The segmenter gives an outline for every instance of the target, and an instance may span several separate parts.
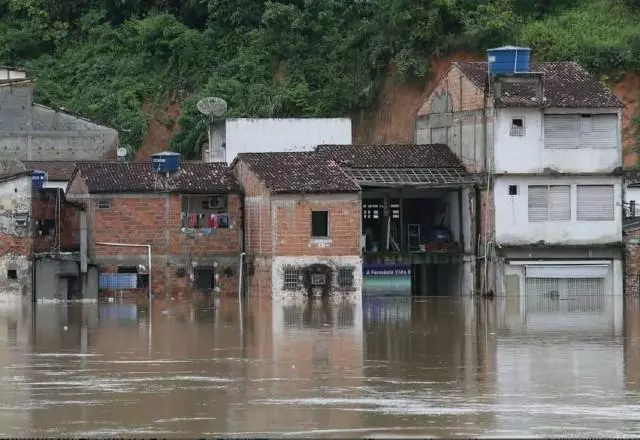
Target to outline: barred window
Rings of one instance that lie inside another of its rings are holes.
[[[343,267],[338,269],[337,283],[339,288],[344,289],[349,289],[353,287],[354,281],[354,268],[350,267]]]
[[[525,133],[524,118],[513,118],[511,122],[510,131],[510,136],[519,137],[525,136]]]
[[[286,268],[284,271],[284,290],[297,290],[299,283],[299,270],[295,268]]]

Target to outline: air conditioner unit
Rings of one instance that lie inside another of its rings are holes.
[[[23,227],[27,225],[28,218],[28,214],[26,213],[15,213],[14,216],[15,225],[19,227]]]
[[[213,196],[208,199],[208,205],[209,209],[223,209],[225,206],[225,197],[220,195],[221,196]]]

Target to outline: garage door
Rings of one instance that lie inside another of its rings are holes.
[[[573,311],[592,312],[598,311],[604,307],[604,299],[608,292],[608,283],[609,265],[586,265],[564,266],[526,266],[525,290],[527,298],[527,310],[531,312],[538,311],[543,312],[560,311],[569,312]]]

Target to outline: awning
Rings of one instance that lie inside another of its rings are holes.
[[[609,273],[610,265],[602,264],[600,265],[529,265],[525,266],[526,271],[525,272],[527,278],[605,278]]]
[[[469,176],[463,170],[455,168],[343,168],[343,170],[361,186],[409,186],[413,187],[428,186],[456,186],[473,184],[474,180]]]

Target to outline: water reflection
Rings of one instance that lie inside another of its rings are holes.
[[[175,437],[230,434],[249,435],[339,437],[385,436],[572,435],[604,436],[637,435],[637,413],[640,401],[640,306],[635,298],[576,299],[572,304],[510,298],[492,301],[441,298],[375,298],[359,304],[321,301],[275,303],[254,297],[240,307],[235,299],[222,298],[214,303],[155,303],[151,309],[132,304],[51,304],[10,306],[0,309],[0,354],[3,376],[0,385],[0,434],[7,436],[159,435]]]

